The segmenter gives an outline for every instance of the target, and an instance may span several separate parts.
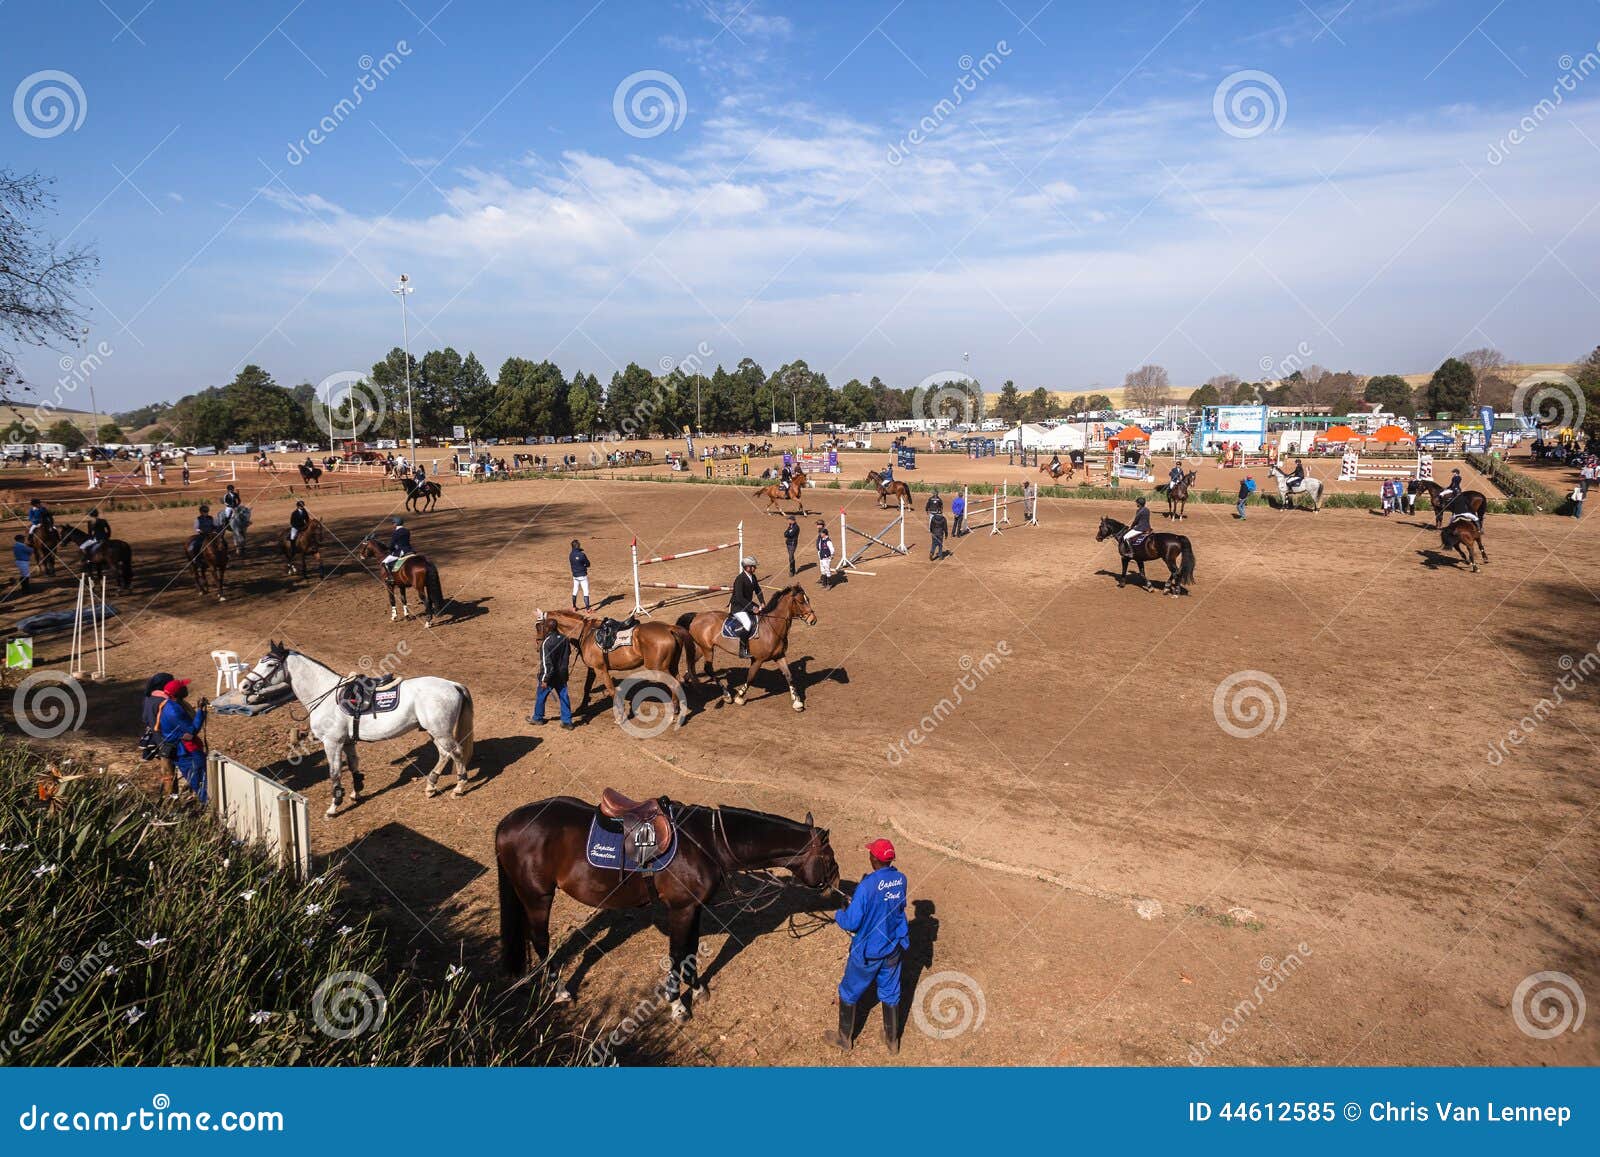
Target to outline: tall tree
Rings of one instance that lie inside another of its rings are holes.
[[[1412,416],[1412,390],[1402,377],[1392,374],[1374,376],[1367,382],[1362,395],[1365,401],[1379,405],[1382,410],[1406,417]]]
[[[1132,407],[1148,412],[1156,411],[1169,404],[1171,389],[1168,372],[1161,365],[1147,364],[1129,372],[1125,377],[1124,388],[1125,397]]]
[[[1015,425],[1020,421],[1022,412],[1022,401],[1018,390],[1013,380],[1007,379],[1002,386],[995,405],[995,415],[1008,425]]]
[[[91,248],[61,244],[43,234],[35,219],[55,205],[50,181],[36,173],[22,174],[0,167],[0,400],[8,397],[8,386],[20,380],[15,360],[14,344],[63,346],[78,341],[82,319],[76,295],[87,286],[99,263]]]
[[[1502,352],[1492,347],[1482,347],[1465,353],[1460,357],[1474,372],[1474,395],[1472,400],[1474,405],[1486,404],[1498,406],[1509,401],[1511,391],[1508,360]]]
[[[1426,387],[1424,405],[1427,413],[1436,417],[1446,413],[1458,417],[1470,412],[1475,391],[1475,381],[1472,369],[1463,359],[1449,358],[1439,366]]]

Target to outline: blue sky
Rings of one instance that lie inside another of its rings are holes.
[[[476,351],[493,373],[506,355],[545,357],[606,376],[632,359],[653,368],[707,350],[707,363],[806,359],[836,382],[875,374],[900,387],[966,364],[983,382],[1080,390],[1156,360],[1183,386],[1224,371],[1252,378],[1295,359],[1370,372],[1427,370],[1448,354],[1490,344],[1529,362],[1580,357],[1600,339],[1600,74],[1600,4],[1586,3],[1137,3],[698,0],[542,4],[429,0],[1,2],[0,95],[13,94],[12,117],[0,118],[0,163],[57,177],[56,234],[95,243],[104,264],[89,298],[94,338],[111,351],[94,375],[103,409],[180,396],[257,361],[285,384],[366,368],[401,337],[393,278],[410,275],[413,352],[445,343]],[[60,374],[56,351],[23,352],[30,381],[48,388]],[[28,99],[54,85],[75,108],[66,129]]]

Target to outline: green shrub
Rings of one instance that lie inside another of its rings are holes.
[[[1531,513],[1542,511],[1571,513],[1571,503],[1566,495],[1557,493],[1522,471],[1508,465],[1503,460],[1482,454],[1468,453],[1466,459],[1497,486],[1504,493],[1517,502],[1500,504],[1510,513]],[[1520,509],[1511,509],[1514,504]]]

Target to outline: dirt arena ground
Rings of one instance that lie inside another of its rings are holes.
[[[803,815],[829,827],[848,881],[860,876],[868,837],[890,834],[910,879],[914,913],[907,991],[923,979],[953,1013],[963,993],[974,1010],[964,1031],[938,1038],[910,1026],[900,1061],[915,1064],[1596,1064],[1600,1051],[1593,1029],[1539,1040],[1519,1029],[1512,994],[1530,974],[1557,971],[1600,993],[1596,820],[1600,688],[1585,682],[1524,726],[1563,674],[1589,673],[1600,638],[1595,519],[1491,517],[1488,567],[1475,575],[1443,558],[1430,520],[1347,510],[1301,513],[1195,505],[1183,526],[1199,557],[1194,592],[1181,600],[1115,585],[1116,550],[1093,540],[1097,517],[1132,504],[1045,500],[1041,524],[953,541],[951,557],[931,565],[923,527],[909,528],[910,555],[862,564],[876,574],[819,592],[812,555],[801,552],[820,623],[796,630],[808,710],[794,713],[774,671],[744,707],[703,706],[681,731],[634,740],[594,700],[576,732],[531,728],[534,608],[567,603],[566,542],[580,536],[594,564],[596,595],[625,611],[630,540],[655,553],[729,540],[741,518],[771,590],[778,582],[781,525],[737,488],[583,479],[448,486],[437,512],[411,519],[417,546],[437,561],[459,616],[435,629],[392,623],[376,577],[332,553],[324,582],[289,580],[260,548],[235,569],[227,603],[199,598],[177,565],[190,510],[119,511],[112,520],[140,560],[135,593],[116,598],[107,683],[92,687],[84,743],[125,761],[143,677],[163,666],[210,686],[210,650],[229,647],[253,659],[279,638],[345,671],[397,656],[403,674],[440,674],[468,683],[477,702],[478,770],[467,797],[425,800],[419,778],[431,746],[402,740],[365,749],[366,798],[329,821],[323,761],[287,762],[288,713],[213,720],[208,741],[310,796],[314,852],[335,862],[431,968],[457,959],[484,976],[494,972],[493,826],[516,805],[560,793],[595,798],[602,787]],[[619,1056],[698,1064],[841,1064],[823,1045],[847,937],[806,920],[802,894],[756,912],[725,903],[707,923],[710,995],[682,1028],[659,1018]],[[568,971],[581,967],[573,1019],[608,1030],[654,990],[666,942],[644,913],[597,917],[562,897],[554,910]],[[311,506],[344,545],[383,525],[399,494],[316,495]],[[807,502],[837,525],[839,508],[875,531],[886,519],[866,492],[815,489]],[[942,459],[919,480],[1020,480],[1001,460]],[[663,581],[728,582],[735,567],[724,553],[660,568]],[[291,501],[247,486],[261,539],[284,525]],[[72,604],[68,578],[6,604],[13,617]],[[875,1011],[847,1065],[884,1061]],[[67,639],[40,639],[39,663],[61,663]],[[1240,707],[1228,688],[1261,692]]]

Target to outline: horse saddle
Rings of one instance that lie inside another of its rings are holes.
[[[399,555],[393,562],[389,564],[389,569],[391,573],[397,573],[402,564],[415,557],[418,552],[412,551]]]
[[[346,713],[354,717],[391,711],[398,706],[402,678],[398,675],[376,676],[352,674],[339,687],[336,694],[337,703]]]
[[[1478,518],[1476,514],[1466,511],[1459,511],[1452,514],[1451,525],[1462,522],[1468,522],[1476,524],[1478,522]]]
[[[621,822],[622,838],[628,862],[641,868],[666,855],[673,846],[674,828],[667,810],[666,797],[637,802],[608,787],[602,790],[598,811],[603,818]]]
[[[594,637],[603,652],[609,652],[619,647],[631,645],[633,630],[637,625],[637,617],[630,616],[627,620],[618,620],[607,617],[602,619],[596,628]]]
[[[1132,536],[1123,540],[1123,545],[1130,554],[1140,546],[1148,538],[1152,532],[1147,531]]]

